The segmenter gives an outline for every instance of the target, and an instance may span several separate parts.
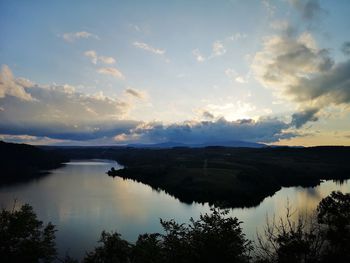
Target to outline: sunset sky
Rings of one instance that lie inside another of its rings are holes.
[[[158,143],[162,142],[201,143],[228,141],[245,141],[284,145],[350,145],[350,0],[284,0],[156,1],[38,1],[0,0],[0,140],[38,144],[71,145],[113,145],[135,143]]]

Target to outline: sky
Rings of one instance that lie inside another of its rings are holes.
[[[350,18],[350,0],[284,0],[156,1],[87,1],[0,0],[0,140],[33,144],[72,145],[123,145],[133,143],[160,143],[170,141],[184,143],[211,143],[229,141],[245,141],[279,145],[350,145]]]

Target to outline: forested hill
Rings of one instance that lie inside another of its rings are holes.
[[[43,150],[31,145],[10,143],[0,141],[0,184],[12,183],[17,182],[24,181],[43,175],[48,170],[58,168],[65,162],[69,160],[62,155],[51,151]]]

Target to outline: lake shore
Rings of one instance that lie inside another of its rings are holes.
[[[222,207],[251,207],[256,206],[265,198],[272,195],[283,187],[294,186],[312,187],[316,186],[324,179],[344,180],[349,178],[350,170],[348,163],[350,156],[350,147],[326,147],[300,148],[264,148],[260,149],[215,147],[209,147],[200,149],[190,148],[182,148],[151,150],[147,149],[129,149],[117,154],[114,159],[126,167],[119,170],[109,170],[108,175],[131,179],[150,185],[155,189],[160,189],[187,203],[197,202],[213,204]]]

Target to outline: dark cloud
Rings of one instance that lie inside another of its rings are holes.
[[[256,121],[249,119],[234,121],[228,121],[222,118],[215,121],[187,122],[177,124],[165,125],[161,123],[151,123],[139,126],[138,128],[132,131],[132,135],[136,134],[138,139],[148,142],[157,142],[172,141],[184,143],[201,143],[227,141],[235,141],[233,140],[256,142],[274,142],[284,138],[289,138],[295,135],[294,134],[282,132],[290,126],[283,122],[273,118],[266,118]]]
[[[142,92],[138,90],[132,88],[128,88],[125,90],[125,94],[126,93],[130,95],[140,99],[144,99],[145,98],[145,94]]]
[[[203,111],[202,113],[202,117],[205,119],[210,119],[208,120],[213,119],[215,118],[214,114],[210,113],[212,112],[207,111]]]
[[[321,6],[318,0],[289,0],[289,1],[292,5],[294,7],[299,11],[302,18],[303,20],[311,22],[317,20],[323,15],[321,14],[325,14],[326,12]]]
[[[292,126],[299,128],[308,121],[317,121],[316,114],[320,115],[319,111],[327,107],[337,105],[350,103],[350,60],[335,64],[327,49],[319,49],[310,33],[304,33],[297,37],[285,36],[275,36],[268,38],[264,44],[264,49],[256,54],[254,61],[253,66],[257,79],[265,86],[273,89],[276,93],[285,98],[296,102],[301,110],[292,116]]]
[[[255,70],[261,81],[269,85],[274,83],[278,85],[282,83],[289,82],[299,76],[307,74],[312,74],[329,70],[334,64],[333,59],[330,57],[327,49],[316,49],[313,37],[308,33],[303,33],[299,37],[281,36],[275,36],[268,39],[264,44],[264,50],[256,54],[254,64]]]
[[[341,49],[342,51],[345,55],[350,55],[350,41],[348,41],[344,43],[343,44]]]
[[[318,119],[319,118],[315,115],[317,114],[319,110],[314,108],[310,109],[304,110],[303,111],[296,113],[295,112],[292,116],[291,126],[298,128],[302,127],[303,125],[310,121],[317,121]]]
[[[42,86],[26,81],[14,78],[10,70],[5,80],[0,80],[5,91],[0,97],[0,133],[5,139],[25,141],[36,143],[58,143],[63,144],[67,143],[82,144],[107,144],[124,143],[128,141],[133,141],[153,143],[168,141],[173,141],[185,143],[201,143],[231,141],[274,142],[284,138],[289,138],[296,135],[285,131],[290,125],[275,118],[262,118],[258,120],[246,119],[234,121],[228,121],[223,118],[213,121],[214,115],[209,112],[202,112],[204,116],[211,121],[190,121],[166,125],[162,123],[143,123],[126,119],[128,111],[132,105],[118,99],[106,97],[101,93],[89,95],[76,91],[73,87],[66,85],[54,85]],[[139,95],[136,90],[129,89],[125,91],[133,96]]]
[[[77,141],[92,140],[102,138],[109,138],[113,137],[117,134],[125,133],[136,127],[141,122],[126,120],[119,120],[121,121],[99,122],[92,121],[88,123],[81,123],[79,126],[75,125],[66,125],[62,123],[25,123],[23,122],[19,123],[13,122],[0,123],[0,134],[15,135],[25,135],[41,137],[48,137],[52,139],[69,140]]]
[[[300,77],[297,83],[288,87],[287,92],[292,95],[295,100],[301,102],[308,102],[313,101],[318,108],[322,108],[329,105],[334,104],[350,103],[350,60],[335,65],[331,70],[323,72],[317,74],[312,77]]]
[[[0,75],[0,121],[0,134],[16,135],[45,136],[56,139],[88,140],[103,137],[109,137],[122,132],[126,132],[136,126],[140,122],[123,120],[132,105],[118,99],[111,98],[107,97],[100,93],[89,95],[76,91],[73,86],[65,85],[50,85],[41,86],[26,80],[15,78],[8,67],[4,66]]]

